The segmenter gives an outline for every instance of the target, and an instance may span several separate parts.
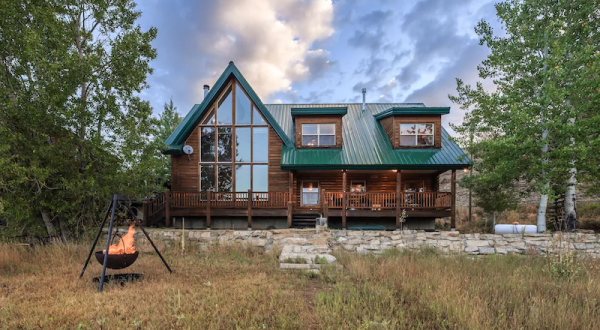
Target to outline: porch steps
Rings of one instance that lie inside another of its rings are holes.
[[[310,214],[306,215],[296,214],[298,215],[293,215],[292,219],[292,223],[291,227],[300,229],[307,228],[314,228],[316,225],[316,219],[320,216],[318,215],[314,215]]]

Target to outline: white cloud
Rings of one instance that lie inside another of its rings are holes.
[[[289,90],[294,82],[312,77],[318,74],[317,70],[327,65],[329,52],[323,49],[312,49],[313,43],[333,35],[333,5],[331,0],[232,0],[199,2],[175,0],[155,3],[146,9],[142,8],[154,20],[146,22],[158,27],[159,33],[156,46],[160,54],[154,65],[163,69],[166,73],[151,78],[150,83],[158,89],[167,88],[175,95],[175,102],[182,102],[186,105],[200,102],[203,84],[213,84],[229,62],[233,61],[260,97],[265,99],[276,92]]]

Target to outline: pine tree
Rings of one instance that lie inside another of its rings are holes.
[[[182,119],[173,103],[171,98],[169,104],[165,103],[163,111],[160,115],[158,121],[158,127],[157,134],[155,138],[155,143],[160,155],[160,163],[157,171],[157,175],[163,186],[170,186],[171,176],[171,166],[170,157],[160,154],[160,153],[164,148],[164,141],[170,136]]]

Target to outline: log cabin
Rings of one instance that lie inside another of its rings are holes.
[[[455,225],[455,205],[456,171],[466,169],[471,161],[452,140],[442,125],[441,116],[449,113],[450,107],[427,107],[422,103],[365,103],[365,89],[362,103],[316,104],[264,104],[231,61],[211,90],[205,84],[203,101],[193,107],[167,140],[164,153],[171,157],[171,188],[155,198],[144,202],[144,222],[148,225],[160,225],[201,229],[271,229],[314,226],[317,220],[326,218],[329,228],[368,229],[434,229],[436,218],[450,218],[452,229]],[[439,176],[446,171],[451,171],[451,191],[439,191]]]

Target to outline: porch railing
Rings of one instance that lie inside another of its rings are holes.
[[[364,209],[383,210],[396,208],[396,192],[366,192],[354,193],[346,192],[346,208],[353,209]],[[447,208],[451,207],[451,192],[405,192],[400,194],[400,208],[407,209],[424,209]],[[330,209],[342,209],[344,206],[343,192],[325,192],[325,198]]]
[[[289,192],[211,192],[203,191],[201,192],[170,192],[170,206],[174,208],[206,208],[209,198],[211,208],[248,208],[249,193],[251,197],[252,208],[286,208],[289,200]]]

